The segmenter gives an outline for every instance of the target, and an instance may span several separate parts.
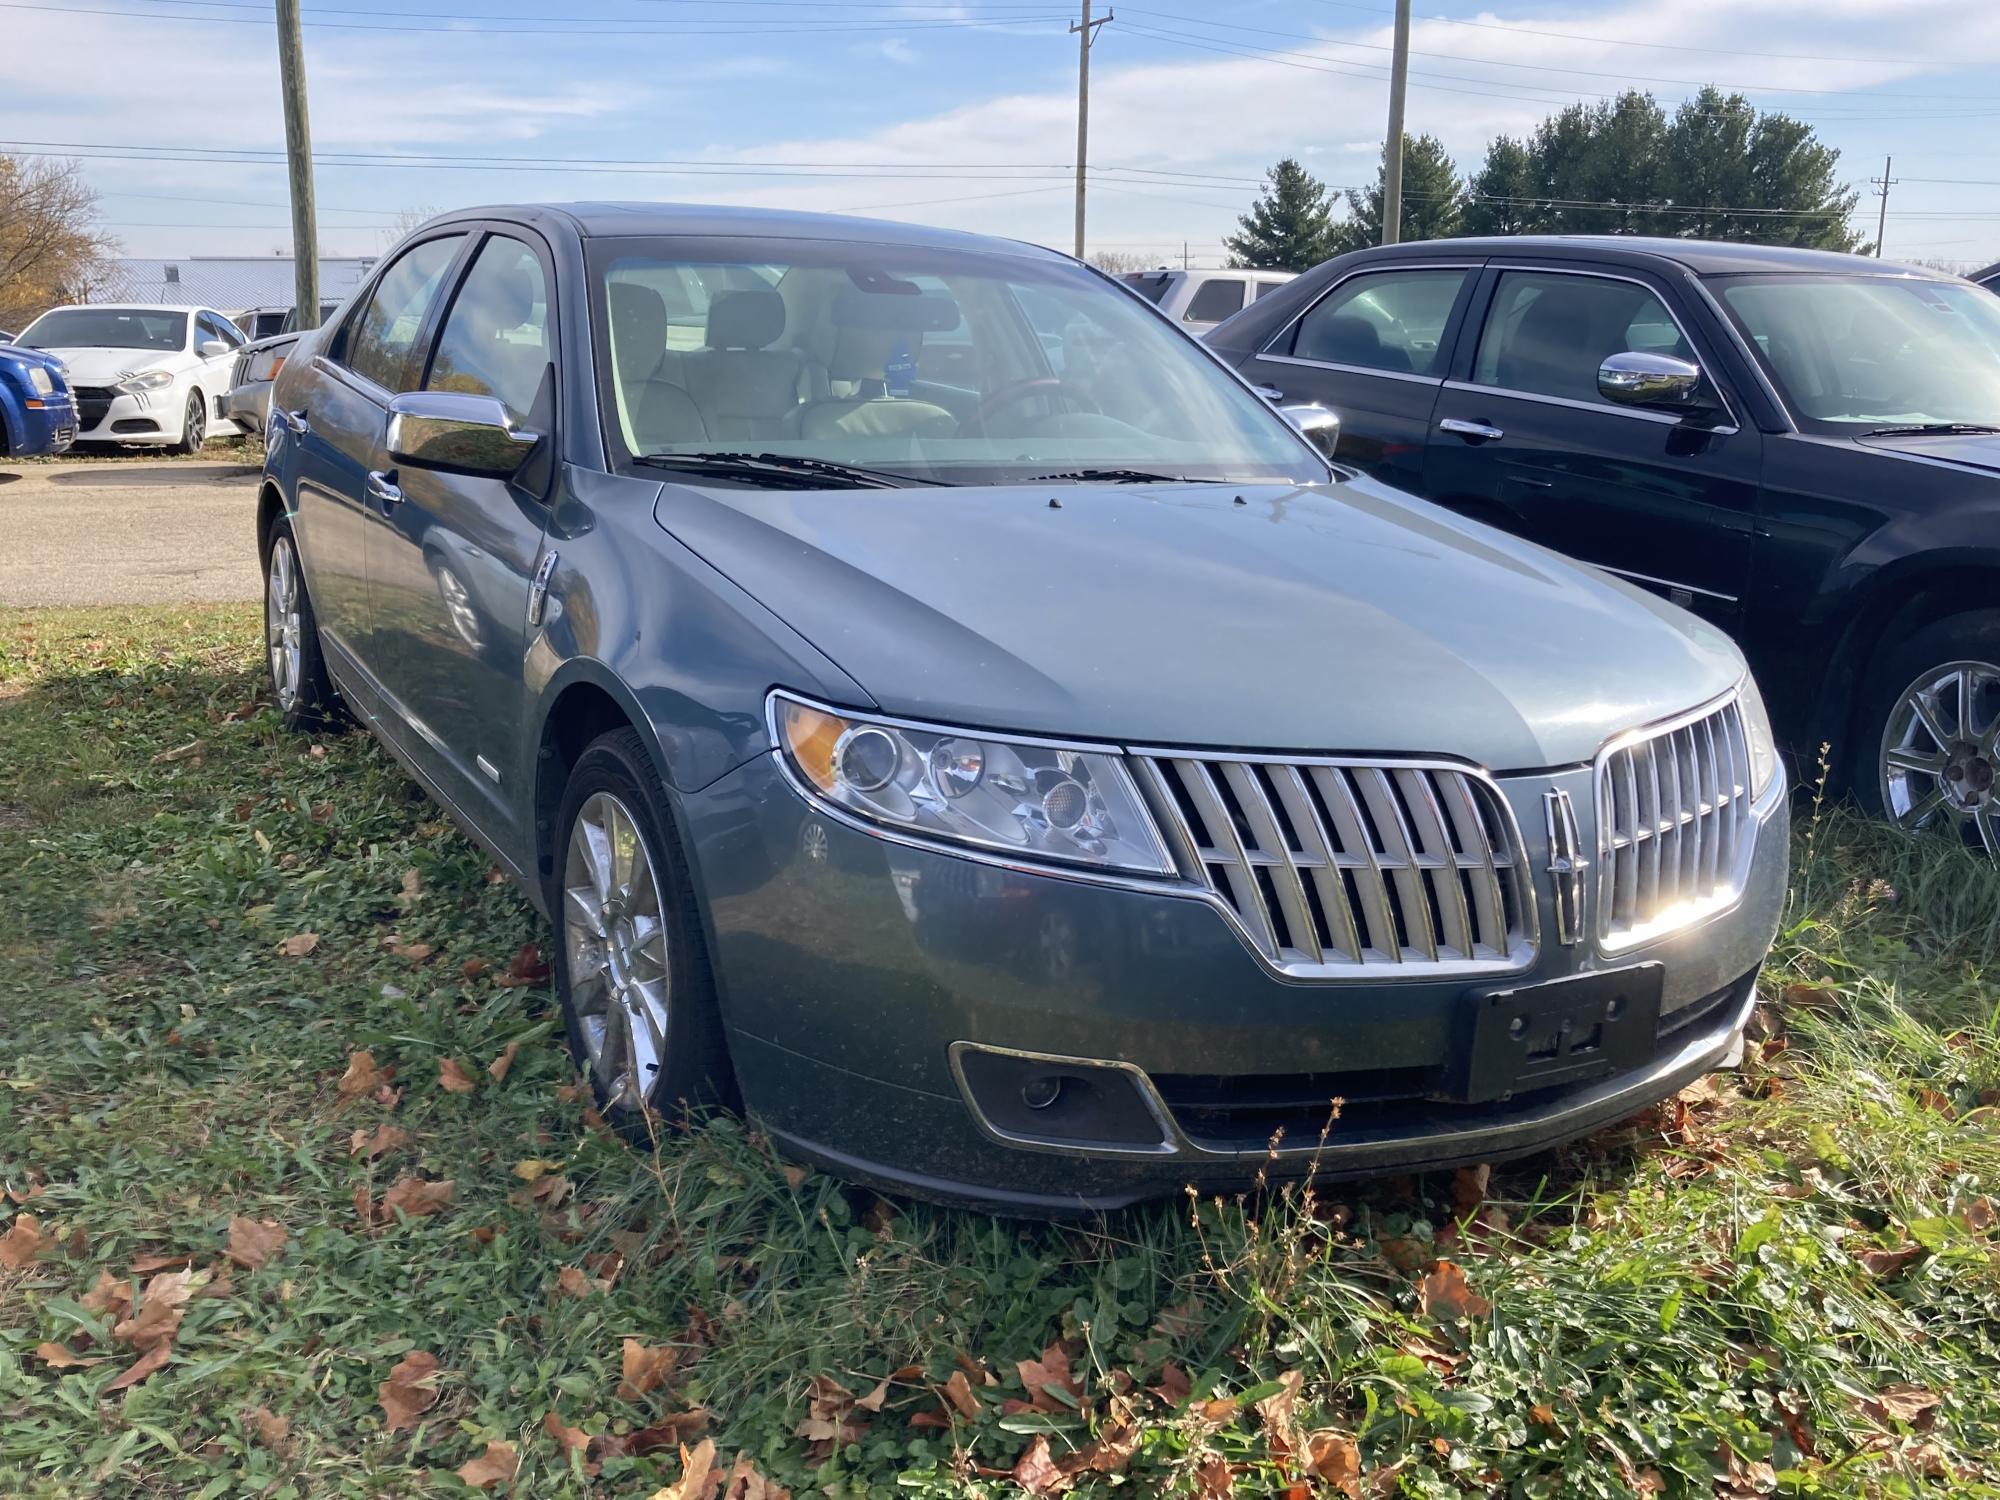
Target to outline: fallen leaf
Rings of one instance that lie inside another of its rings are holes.
[[[451,1203],[455,1193],[455,1181],[450,1179],[434,1181],[408,1175],[399,1179],[382,1198],[376,1217],[383,1222],[389,1222],[392,1214],[398,1210],[410,1217],[422,1217],[439,1212]]]
[[[1910,1245],[1894,1250],[1876,1248],[1860,1252],[1856,1257],[1859,1264],[1872,1275],[1883,1278],[1895,1275],[1923,1255],[1924,1251],[1921,1245]]]
[[[683,1472],[679,1481],[656,1491],[648,1500],[707,1500],[712,1491],[709,1482],[715,1456],[715,1446],[712,1440],[705,1439],[690,1453],[684,1446],[681,1452]]]
[[[132,1295],[129,1282],[106,1271],[100,1271],[91,1290],[80,1298],[80,1305],[94,1313],[111,1313],[115,1322],[130,1314]]]
[[[662,1384],[679,1360],[679,1350],[674,1346],[647,1346],[629,1336],[622,1341],[621,1380],[617,1393],[620,1399],[636,1402]]]
[[[185,1305],[204,1278],[189,1270],[156,1273],[148,1282],[141,1295],[137,1315],[119,1322],[113,1327],[113,1337],[143,1350],[170,1342],[185,1315]]]
[[[1492,1166],[1483,1163],[1476,1166],[1458,1169],[1454,1174],[1451,1188],[1456,1218],[1465,1219],[1475,1214],[1485,1201]]]
[[[432,945],[427,943],[403,943],[399,941],[389,944],[389,951],[395,956],[414,964],[420,964],[429,958],[434,950]]]
[[[169,1268],[186,1268],[192,1265],[194,1258],[191,1253],[177,1254],[151,1254],[139,1257],[132,1262],[129,1268],[133,1275],[143,1275]]]
[[[790,1500],[789,1492],[763,1476],[747,1453],[739,1453],[728,1475],[719,1500]]]
[[[35,1347],[34,1354],[51,1367],[61,1369],[87,1366],[99,1362],[97,1359],[81,1357],[63,1344],[46,1342]]]
[[[167,1363],[171,1357],[172,1351],[170,1342],[162,1341],[146,1349],[137,1360],[104,1388],[106,1394],[124,1390],[145,1379]]]
[[[368,1094],[385,1083],[393,1074],[393,1070],[386,1071],[379,1069],[370,1051],[354,1051],[350,1056],[346,1070],[337,1085],[337,1092],[344,1098],[354,1098]]]
[[[250,1410],[247,1414],[258,1435],[259,1439],[266,1447],[276,1449],[286,1445],[290,1435],[290,1426],[288,1418],[272,1413],[262,1405]]]
[[[490,961],[482,957],[475,957],[465,961],[461,966],[461,977],[469,981],[477,978],[490,968]]]
[[[349,1155],[362,1155],[369,1160],[373,1160],[389,1151],[405,1145],[410,1139],[408,1133],[399,1127],[385,1122],[377,1126],[372,1133],[357,1128],[350,1138]]]
[[[1451,1261],[1441,1259],[1423,1279],[1419,1288],[1419,1304],[1424,1315],[1444,1321],[1484,1317],[1491,1311],[1491,1304],[1470,1289],[1462,1269]]]
[[[1841,1002],[1837,991],[1822,987],[1797,983],[1787,985],[1783,992],[1783,1003],[1789,1007],[1809,1009],[1825,1009],[1835,1007]]]
[[[1960,1216],[1968,1228],[1978,1233],[1983,1233],[1994,1228],[1996,1221],[1996,1212],[1990,1199],[1983,1196],[1968,1201]]]
[[[413,867],[403,873],[400,883],[400,899],[405,903],[415,900],[422,892],[423,884],[420,872]]]
[[[514,1444],[490,1439],[483,1454],[463,1464],[454,1472],[467,1484],[482,1491],[512,1480],[518,1468],[518,1457]]]
[[[1191,1392],[1191,1380],[1179,1365],[1170,1361],[1163,1366],[1159,1383],[1149,1388],[1162,1402],[1170,1406],[1178,1406],[1187,1399]]]
[[[273,1220],[254,1221],[237,1215],[231,1219],[226,1253],[229,1260],[246,1270],[257,1270],[284,1253],[288,1236],[285,1226]]]
[[[177,747],[160,752],[151,757],[149,764],[168,764],[177,762],[200,753],[205,747],[205,742],[200,739],[195,739]]]
[[[1230,1500],[1235,1490],[1235,1468],[1220,1456],[1210,1454],[1197,1468],[1194,1475],[1200,1500]]]
[[[494,982],[504,987],[519,987],[537,985],[547,982],[550,972],[548,963],[543,958],[537,945],[531,942],[523,945],[514,955],[506,972]]]
[[[509,1042],[487,1067],[489,1075],[497,1084],[504,1081],[520,1049],[519,1042]]]
[[[707,1425],[709,1414],[705,1409],[696,1408],[685,1412],[670,1414],[658,1422],[632,1432],[622,1440],[622,1451],[635,1455],[641,1455],[676,1446],[698,1433]]]
[[[436,1404],[440,1394],[430,1381],[440,1366],[435,1356],[423,1351],[413,1351],[392,1368],[387,1379],[378,1385],[378,1400],[387,1415],[386,1430],[394,1431],[415,1426],[423,1415]]]
[[[1909,1425],[1919,1430],[1928,1430],[1943,1398],[1937,1393],[1908,1383],[1896,1383],[1885,1387],[1860,1403],[1863,1411],[1879,1423],[1886,1425],[1892,1421]]]
[[[1046,1435],[1036,1434],[1027,1449],[1017,1460],[1010,1473],[1013,1482],[1030,1495],[1047,1495],[1057,1493],[1069,1485],[1070,1479],[1053,1460]]]
[[[283,939],[277,946],[277,951],[284,956],[295,958],[304,957],[316,950],[320,940],[318,934],[310,932],[302,932]]]
[[[942,1388],[942,1393],[961,1415],[970,1418],[976,1418],[980,1413],[980,1405],[963,1370],[955,1370]]]
[[[42,1231],[37,1216],[21,1212],[16,1215],[8,1232],[0,1238],[0,1265],[11,1270],[20,1270],[27,1266],[49,1243]]]
[[[542,1425],[544,1432],[556,1441],[565,1452],[587,1453],[591,1440],[590,1436],[581,1429],[564,1425],[556,1411],[552,1410],[545,1414]]]
[[[1205,1400],[1196,1407],[1197,1414],[1205,1421],[1219,1426],[1233,1419],[1240,1408],[1240,1404],[1234,1396],[1224,1396]]]
[[[1047,1413],[1064,1413],[1075,1409],[1083,1394],[1083,1387],[1073,1376],[1068,1354],[1058,1341],[1047,1346],[1038,1360],[1017,1361],[1017,1372],[1033,1409]],[[1049,1392],[1049,1386],[1061,1390],[1071,1398],[1067,1403]]]
[[[782,1174],[791,1190],[796,1192],[808,1178],[809,1172],[807,1168],[795,1163],[786,1162],[780,1164]]]
[[[1108,1473],[1122,1473],[1138,1449],[1142,1431],[1135,1422],[1123,1422],[1106,1427],[1097,1439],[1061,1461],[1060,1466],[1066,1474],[1072,1475],[1085,1472]]]
[[[1305,1440],[1305,1451],[1307,1466],[1313,1475],[1351,1497],[1358,1496],[1360,1485],[1360,1454],[1358,1445],[1352,1437],[1331,1429],[1321,1429],[1308,1434]]]
[[[558,1283],[561,1294],[578,1299],[588,1298],[599,1287],[582,1270],[575,1266],[564,1266],[559,1273]]]
[[[455,1058],[445,1057],[440,1060],[439,1071],[439,1085],[447,1092],[455,1094],[471,1093],[476,1088],[476,1081]]]

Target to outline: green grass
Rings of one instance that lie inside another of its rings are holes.
[[[253,610],[0,613],[0,1180],[40,1222],[44,1248],[17,1271],[0,1268],[0,1494],[193,1496],[470,1493],[453,1471],[497,1439],[517,1447],[516,1494],[648,1496],[682,1474],[661,1419],[701,1407],[716,1447],[801,1496],[1018,1494],[1007,1474],[1040,1435],[1057,1461],[1107,1433],[1130,1461],[1076,1474],[1071,1494],[1339,1494],[1286,1454],[1320,1429],[1359,1442],[1361,1494],[2000,1494],[2000,1260],[1988,1198],[2000,1183],[1999,877],[1955,848],[1908,846],[1840,811],[1804,816],[1794,893],[1748,1069],[1563,1151],[1495,1171],[1476,1217],[1471,1179],[1407,1178],[1288,1191],[1250,1204],[1172,1201],[1085,1228],[1032,1226],[873,1198],[818,1174],[795,1181],[749,1126],[723,1118],[653,1154],[630,1151],[586,1114],[545,989],[499,983],[517,949],[543,935],[528,908],[363,735],[287,738],[264,703]],[[216,1278],[188,1303],[167,1364],[122,1394],[107,1391],[135,1354],[84,1294],[152,1257],[186,1257]],[[436,1401],[417,1425],[390,1431],[376,1389],[412,1350],[437,1357]],[[893,1375],[879,1413],[849,1412],[837,1443],[800,1437],[817,1375],[862,1395]],[[356,1209],[410,1173],[456,1185],[442,1213],[366,1225]],[[232,1216],[283,1225],[284,1254],[253,1271],[223,1259]],[[1438,1257],[1456,1262],[1492,1309],[1455,1320],[1418,1283]],[[651,1392],[619,1392],[622,1340],[677,1348],[673,1371]],[[351,1052],[394,1068],[395,1107],[338,1092]],[[1018,1365],[1059,1343],[1073,1362],[1077,1390],[1029,1393]],[[389,1121],[409,1139],[371,1163],[349,1140]],[[542,1427],[549,1412],[601,1439],[572,1457]],[[35,1349],[49,1342],[97,1363],[56,1370]],[[470,1094],[438,1086],[446,1057],[478,1081]],[[566,1268],[612,1284],[567,1296]],[[282,1440],[260,1432],[257,1408],[290,1424]],[[319,940],[303,958],[279,950],[304,932]],[[504,1082],[485,1066],[518,1043]],[[939,1394],[958,1370],[963,1411]],[[1870,1270],[1870,1251],[1915,1251]]]

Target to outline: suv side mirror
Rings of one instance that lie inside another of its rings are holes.
[[[1621,405],[1686,410],[1699,409],[1708,405],[1702,396],[1704,376],[1699,364],[1664,354],[1631,351],[1610,355],[1599,367],[1596,384],[1602,398]]]
[[[230,346],[224,341],[218,338],[208,337],[200,340],[196,346],[196,353],[203,358],[214,358],[229,352]]]
[[[1322,456],[1332,460],[1339,440],[1341,422],[1337,414],[1331,410],[1315,403],[1282,404],[1278,410]]]
[[[505,407],[493,397],[434,391],[401,394],[392,399],[385,443],[392,459],[400,464],[478,477],[509,479],[517,473],[541,439],[541,434],[516,427]]]

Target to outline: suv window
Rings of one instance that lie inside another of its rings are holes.
[[[1401,373],[1438,374],[1444,331],[1469,270],[1462,268],[1378,272],[1351,277],[1318,303],[1300,323],[1291,352],[1295,358]]]
[[[388,267],[363,305],[347,323],[338,360],[391,393],[405,390],[410,357],[428,309],[445,274],[462,246],[462,234],[422,242],[407,251]]]
[[[487,395],[499,400],[518,422],[534,408],[551,356],[547,281],[539,258],[524,242],[495,234],[481,247],[455,296],[440,335],[424,389]]]
[[[1196,290],[1183,316],[1185,322],[1219,322],[1241,310],[1245,303],[1246,283],[1240,279],[1225,278],[1204,281]]]
[[[239,348],[243,341],[239,331],[227,320],[212,312],[202,312],[198,318],[199,332],[198,339],[216,338],[222,341],[232,349]]]
[[[1660,297],[1640,284],[1601,276],[1507,271],[1501,275],[1481,335],[1472,377],[1475,384],[1606,405],[1595,382],[1599,365],[1613,354],[1639,350],[1693,360],[1693,353]]]

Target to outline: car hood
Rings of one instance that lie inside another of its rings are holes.
[[[59,359],[66,366],[71,385],[92,386],[109,386],[131,374],[155,368],[168,368],[178,371],[186,362],[183,353],[176,351],[94,347],[43,348],[39,353]]]
[[[1894,436],[1863,437],[1857,440],[1867,447],[1926,459],[1960,464],[1993,472],[2000,472],[2000,434],[1944,434],[1934,435],[1906,434]]]
[[[1190,485],[771,491],[667,483],[655,508],[659,524],[787,621],[894,715],[993,729],[1151,745],[1298,751],[1450,754],[1502,771],[1586,762],[1609,735],[1677,713],[1728,690],[1744,672],[1737,649],[1708,625],[1619,581],[1365,479],[1329,487]]]

